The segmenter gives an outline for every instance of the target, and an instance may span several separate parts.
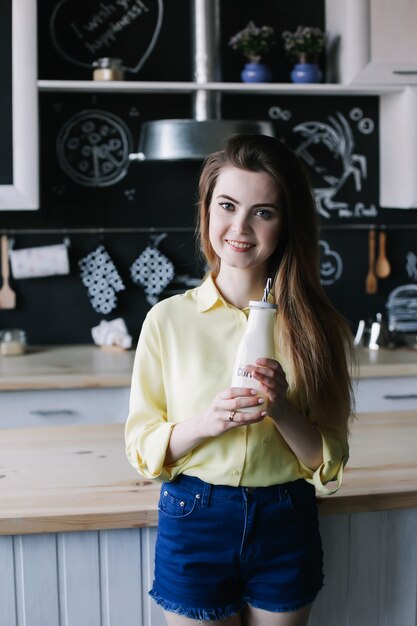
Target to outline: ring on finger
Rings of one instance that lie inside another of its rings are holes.
[[[235,410],[231,410],[229,413],[228,417],[229,421],[234,421],[234,417],[236,413],[236,411]]]

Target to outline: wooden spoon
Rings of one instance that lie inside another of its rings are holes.
[[[9,284],[9,269],[8,246],[8,241],[7,236],[1,236],[1,270],[3,282],[0,292],[0,309],[13,309],[16,305],[16,293],[11,288]]]
[[[376,263],[375,269],[377,277],[381,278],[385,278],[389,276],[391,272],[391,267],[389,262],[386,256],[386,231],[381,230],[379,234],[379,252],[378,257]]]
[[[366,277],[366,294],[373,294],[377,293],[377,278],[374,272],[375,256],[375,229],[370,229],[368,238],[369,258],[369,262],[368,273]]]

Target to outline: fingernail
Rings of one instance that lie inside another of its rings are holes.
[[[264,399],[263,398],[259,398],[258,400],[258,404],[260,404],[264,403]]]
[[[268,412],[264,411],[262,413],[261,411],[261,416],[264,417],[268,414],[266,413]]]
[[[257,393],[258,392],[254,389],[251,389],[251,393],[252,395],[256,395]]]

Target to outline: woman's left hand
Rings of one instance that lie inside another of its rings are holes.
[[[251,373],[253,378],[259,383],[260,389],[266,397],[268,401],[267,411],[272,418],[279,418],[286,404],[286,396],[288,388],[288,383],[283,369],[278,361],[268,358],[258,358],[255,365],[248,365],[244,368]]]

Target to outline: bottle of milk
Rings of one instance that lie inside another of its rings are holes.
[[[258,389],[258,395],[267,401],[266,397],[260,389],[258,381],[244,367],[249,364],[256,364],[256,359],[261,358],[275,358],[274,335],[274,324],[277,305],[263,301],[249,301],[249,315],[246,328],[237,350],[233,371],[231,387],[246,387]],[[245,412],[253,412],[266,409],[265,405],[249,407],[238,410]]]

